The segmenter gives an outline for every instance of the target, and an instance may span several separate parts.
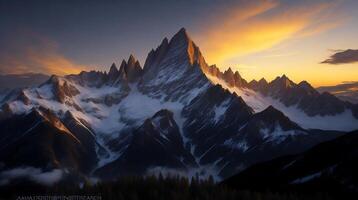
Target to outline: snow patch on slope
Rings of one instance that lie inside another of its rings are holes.
[[[150,97],[142,93],[138,90],[136,85],[132,85],[130,94],[125,98],[122,101],[119,105],[119,111],[125,118],[133,120],[138,126],[143,123],[145,119],[152,117],[155,113],[162,109],[166,109],[171,111],[175,113],[176,112],[181,111],[184,106],[182,103],[178,102],[164,101]]]
[[[316,178],[320,177],[322,173],[320,172],[319,172],[312,174],[301,178],[295,179],[295,180],[290,183],[292,184],[298,184],[307,182],[315,178]]]
[[[285,139],[289,137],[293,137],[299,135],[304,135],[308,133],[298,130],[292,130],[284,131],[281,126],[277,124],[272,132],[269,129],[265,128],[260,130],[260,132],[264,140],[265,140],[268,142],[274,142],[277,144],[278,144],[282,143]]]
[[[223,102],[218,106],[216,106],[214,111],[215,113],[214,119],[215,123],[219,121],[222,116],[224,115],[228,108],[229,102],[230,104],[230,99],[227,100]]]
[[[227,140],[224,143],[225,146],[228,146],[234,149],[238,149],[243,151],[241,152],[244,152],[248,150],[249,148],[249,146],[245,140],[237,141],[235,141],[231,138]]]

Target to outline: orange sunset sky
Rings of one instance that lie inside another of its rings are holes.
[[[352,51],[348,60],[331,63],[323,61],[334,57],[335,53],[358,49],[358,0],[320,0],[314,1],[302,0],[298,1],[288,0],[254,0],[220,1],[214,0],[178,1],[142,1],[138,0],[135,4],[131,1],[110,2],[101,4],[89,3],[85,6],[69,2],[45,3],[40,1],[16,3],[2,2],[0,8],[0,24],[4,31],[0,39],[2,49],[0,53],[0,74],[36,72],[61,75],[90,69],[107,70],[112,62],[118,63],[133,53],[144,64],[147,53],[158,45],[164,37],[170,37],[182,27],[186,28],[194,41],[200,48],[207,62],[216,65],[223,70],[229,67],[240,72],[243,77],[248,80],[264,78],[271,80],[278,76],[285,74],[295,82],[306,80],[314,86],[333,85],[348,81],[358,81],[358,51]],[[83,14],[77,14],[80,9]]]

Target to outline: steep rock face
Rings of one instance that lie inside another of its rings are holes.
[[[231,94],[230,92],[224,90],[218,85],[210,87],[205,93],[203,93],[191,101],[188,105],[184,107],[182,112],[183,116],[187,118],[186,122],[184,124],[184,134],[191,139],[192,144],[191,148],[195,147],[193,154],[201,157],[212,145],[223,143],[227,137],[231,136],[250,118],[253,113],[252,109],[246,105],[241,98]]]
[[[184,29],[181,29],[169,42],[165,39],[162,43],[156,50],[149,53],[146,63],[145,63],[143,79],[139,87],[142,92],[156,98],[164,98],[167,100],[188,100],[192,95],[196,95],[199,90],[209,85],[209,82],[201,70],[202,66],[206,65],[205,61],[201,54],[199,49],[190,38]]]
[[[115,83],[120,75],[120,72],[117,67],[115,63],[113,63],[110,68],[109,72],[108,73],[108,81],[113,84],[114,83]]]
[[[131,82],[132,82],[138,79],[142,74],[142,69],[138,60],[135,59],[133,55],[130,55],[129,60],[128,58],[127,64],[124,68],[125,73],[126,72],[128,80]]]
[[[88,149],[86,145],[83,145],[81,140],[74,135],[51,111],[45,109],[41,111],[35,109],[27,115],[13,116],[13,117],[0,122],[1,136],[1,145],[2,149],[0,153],[0,159],[6,169],[14,167],[25,166],[30,166],[43,169],[66,168],[81,173],[89,173],[91,168],[96,165],[96,156],[91,149]]]
[[[357,174],[356,169],[358,167],[357,158],[357,152],[358,132],[352,132],[330,141],[319,144],[305,152],[295,155],[280,157],[276,159],[255,165],[236,175],[223,182],[231,187],[246,188],[282,190],[293,190],[323,192],[344,192],[342,193],[352,192],[356,193],[358,190]]]
[[[133,137],[125,151],[121,154],[120,158],[98,170],[96,173],[100,176],[106,178],[113,178],[113,176],[124,175],[143,174],[150,173],[151,169],[155,170],[156,168],[161,169],[185,170],[197,166],[193,157],[184,147],[182,138],[178,126],[173,118],[173,113],[167,110],[161,110],[155,114],[152,118],[148,119],[133,133]]]
[[[167,52],[168,51],[169,43],[167,38],[164,38],[160,45],[154,50],[154,49],[151,50],[148,55],[143,68],[146,72],[147,71],[151,68],[154,68],[150,66],[153,66],[161,61]]]
[[[26,94],[24,90],[21,90],[20,94],[17,96],[16,100],[20,101],[24,103],[24,105],[28,105],[32,102],[31,101],[27,95]]]
[[[70,98],[80,93],[79,90],[72,85],[67,83],[67,81],[63,81],[58,78],[59,77],[53,76],[49,79],[48,84],[52,84],[52,91],[54,95],[55,100],[59,101],[60,103],[64,103],[66,102],[66,98]]]
[[[97,142],[96,137],[94,131],[90,129],[90,125],[84,120],[78,119],[69,111],[68,110],[65,114],[63,121],[64,126],[80,141],[82,146],[86,149],[89,155],[97,155],[97,151],[99,151],[103,150],[103,147]],[[89,162],[91,163],[95,163],[98,161],[96,156],[91,156]]]

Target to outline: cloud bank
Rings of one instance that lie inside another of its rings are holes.
[[[16,168],[4,171],[0,173],[0,185],[4,185],[8,184],[14,179],[27,179],[31,181],[33,181],[42,185],[45,185],[50,186],[57,182],[61,180],[63,173],[63,171],[59,169],[54,169],[51,171],[43,172],[41,169],[32,167],[19,167],[21,168]]]
[[[346,49],[348,50],[343,50],[336,53],[330,56],[331,57],[321,62],[323,64],[345,64],[358,62],[358,49]]]

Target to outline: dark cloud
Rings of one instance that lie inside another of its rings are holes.
[[[358,62],[358,49],[350,49],[346,50],[343,50],[336,53],[330,56],[330,58],[325,60],[322,62],[320,63],[335,64],[344,64]]]

